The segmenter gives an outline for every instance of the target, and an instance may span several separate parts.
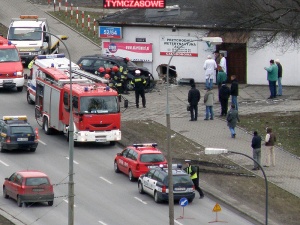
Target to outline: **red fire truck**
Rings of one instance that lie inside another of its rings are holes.
[[[72,104],[73,112],[70,112],[70,89],[71,87],[69,75],[53,67],[51,68],[39,68],[36,80],[36,82],[35,116],[42,126],[45,133],[50,134],[55,130],[62,132],[68,137],[68,133],[70,113],[73,113],[74,123],[74,144],[81,142],[109,142],[111,146],[121,139],[121,133],[120,129],[121,117],[119,100],[117,91],[110,89],[106,84],[94,82],[96,80],[87,79],[91,74],[84,71],[72,71]],[[124,100],[124,107],[128,107],[128,102]]]

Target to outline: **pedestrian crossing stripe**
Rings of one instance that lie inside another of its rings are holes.
[[[221,208],[219,204],[217,202],[213,209],[213,212],[220,212],[221,210]]]

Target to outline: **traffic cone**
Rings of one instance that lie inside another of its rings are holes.
[[[39,137],[38,128],[35,128],[35,131],[36,139],[39,140]]]

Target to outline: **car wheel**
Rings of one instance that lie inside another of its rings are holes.
[[[8,198],[10,197],[7,195],[7,193],[6,188],[4,186],[3,189],[3,197],[7,199]]]
[[[118,165],[116,161],[114,163],[114,171],[117,173],[121,172],[120,171],[118,167]]]
[[[3,143],[0,142],[0,150],[1,152],[5,152],[5,150],[3,146]]]
[[[154,200],[156,203],[160,203],[161,201],[159,197],[158,196],[157,190],[156,192],[155,190],[154,196]]]
[[[44,117],[43,123],[43,127],[45,134],[50,135],[51,133],[51,128],[49,128],[48,119],[47,117]]]
[[[28,91],[27,94],[27,100],[28,104],[32,105],[33,103],[34,105],[34,101],[32,101],[30,97],[30,93]]]
[[[17,91],[20,92],[24,91],[23,90],[23,86],[19,87],[17,87]]]
[[[143,189],[143,185],[142,182],[138,182],[138,189],[140,194],[144,194],[145,193]]]
[[[30,148],[30,152],[35,152],[36,150],[36,148]]]
[[[53,206],[53,203],[55,202],[51,201],[48,201],[48,206]]]
[[[23,203],[22,204],[21,199],[19,195],[17,198],[17,205],[20,207],[22,207]]]
[[[135,179],[133,175],[131,170],[129,170],[128,176],[130,181],[133,182]]]

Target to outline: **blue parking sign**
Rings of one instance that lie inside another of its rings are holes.
[[[184,207],[188,205],[188,199],[186,198],[181,198],[179,201],[180,206]]]

